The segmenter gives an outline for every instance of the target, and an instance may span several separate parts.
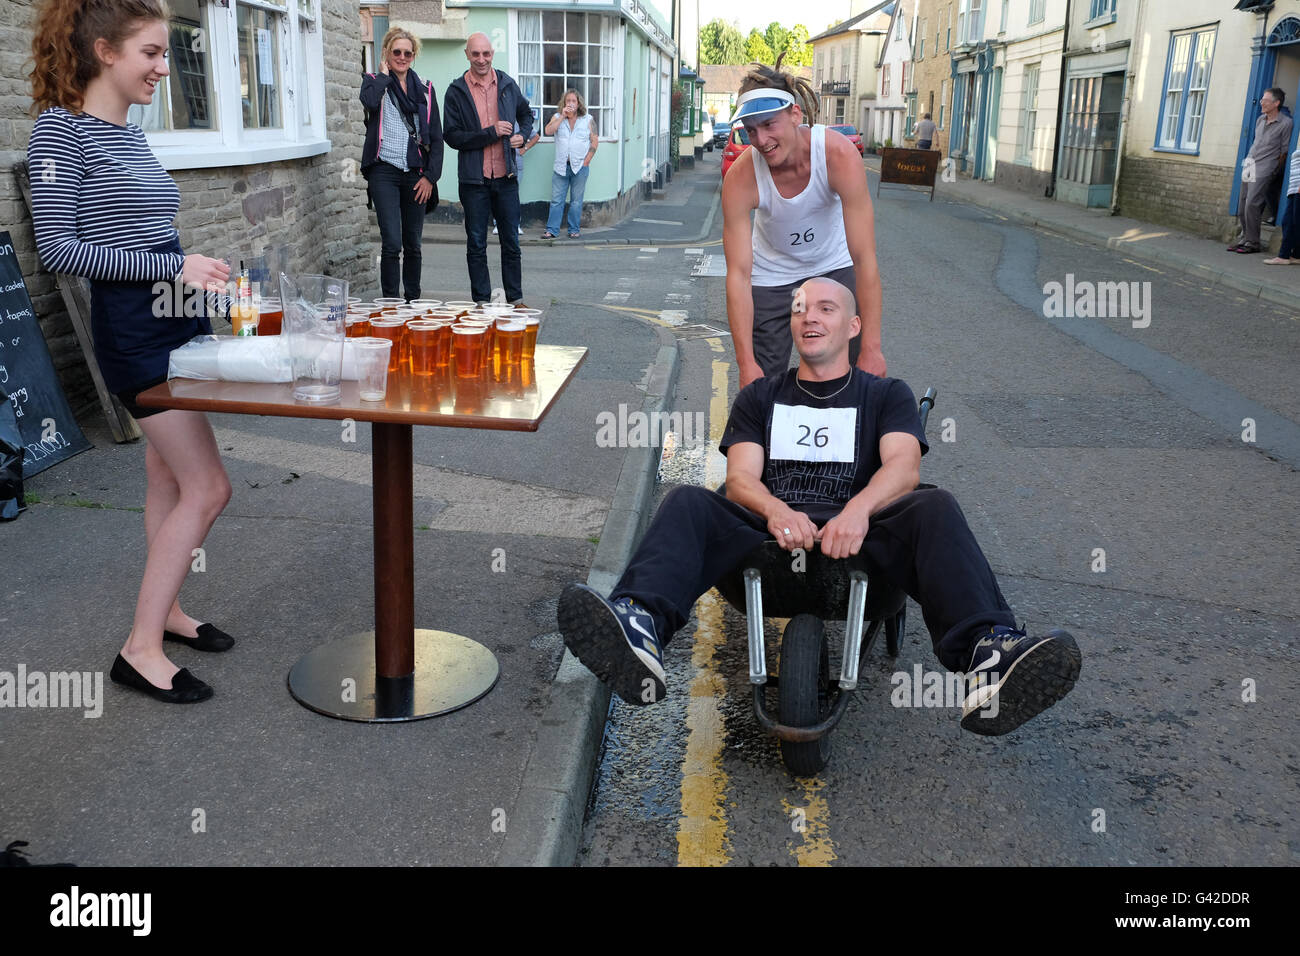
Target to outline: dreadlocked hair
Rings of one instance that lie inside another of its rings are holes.
[[[743,94],[755,89],[779,89],[791,94],[800,105],[804,115],[810,119],[816,116],[819,103],[819,98],[810,81],[802,77],[783,71],[781,67],[786,55],[784,50],[777,58],[773,67],[754,62],[742,81],[738,94]]]
[[[44,0],[37,15],[32,45],[33,68],[30,74],[33,101],[31,110],[34,115],[50,107],[59,106],[80,113],[87,85],[102,71],[102,65],[94,51],[95,40],[103,38],[115,49],[120,49],[124,41],[145,23],[168,20],[169,14],[165,0]]]

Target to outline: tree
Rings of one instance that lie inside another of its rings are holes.
[[[769,23],[764,33],[764,37],[774,57],[787,49],[790,32],[778,22]]]
[[[796,24],[789,32],[785,49],[787,53],[784,65],[812,66],[813,62],[813,50],[809,42],[809,30],[804,24]]]
[[[763,34],[754,27],[745,42],[745,54],[749,62],[756,62],[771,65],[774,61],[775,57]]]
[[[746,62],[745,38],[735,25],[716,17],[700,29],[700,45],[699,58],[701,64],[720,65],[739,65]]]

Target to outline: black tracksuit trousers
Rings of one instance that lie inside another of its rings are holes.
[[[966,671],[975,641],[993,625],[1014,626],[1014,616],[954,496],[939,488],[921,488],[899,499],[873,516],[862,549],[869,571],[893,582],[920,605],[939,661],[951,671]],[[771,538],[761,517],[717,493],[700,487],[684,486],[672,490],[665,498],[610,598],[631,597],[654,615],[657,632],[665,642],[687,622],[695,601],[763,541]]]

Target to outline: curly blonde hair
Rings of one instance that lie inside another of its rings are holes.
[[[48,108],[57,106],[80,113],[87,85],[102,72],[103,65],[94,51],[95,41],[103,38],[114,50],[120,50],[124,42],[145,24],[158,21],[167,22],[170,14],[164,0],[45,0],[39,9],[32,44],[33,68],[29,75],[32,89],[32,114],[36,115]]]
[[[743,94],[755,89],[779,89],[791,94],[799,104],[805,117],[814,117],[818,111],[819,97],[809,80],[781,70],[782,64],[786,54],[782,52],[772,67],[754,62],[742,81],[738,94]]]

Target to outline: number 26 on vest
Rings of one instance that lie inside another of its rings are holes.
[[[797,232],[790,233],[791,241],[790,245],[795,246],[803,244],[810,244],[814,239],[814,233],[812,229],[808,229],[801,234]]]

